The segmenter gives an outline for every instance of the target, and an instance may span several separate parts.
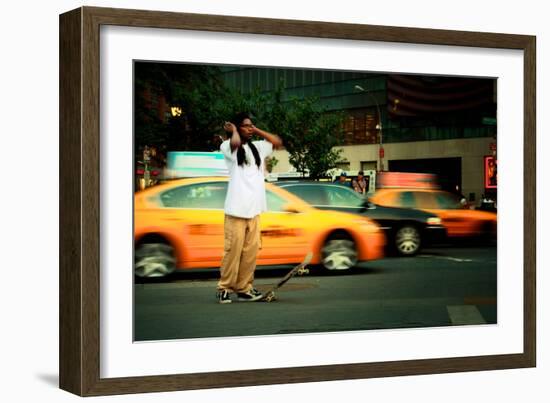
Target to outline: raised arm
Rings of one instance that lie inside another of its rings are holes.
[[[240,147],[241,143],[241,138],[238,132],[236,127],[233,123],[229,122],[225,122],[224,126],[224,130],[229,133],[231,133],[230,141],[230,145],[231,151],[232,152],[239,147]]]
[[[283,143],[281,139],[278,135],[273,134],[260,129],[255,126],[253,126],[254,135],[255,134],[269,142],[273,144],[273,148],[276,149],[282,147]]]

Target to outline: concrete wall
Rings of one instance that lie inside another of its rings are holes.
[[[384,164],[387,170],[388,160],[400,160],[434,158],[444,158],[461,157],[462,192],[467,198],[470,193],[474,193],[477,203],[484,192],[484,165],[483,156],[492,154],[488,146],[495,140],[491,138],[476,138],[472,139],[460,139],[384,144],[385,155]],[[342,147],[344,156],[350,163],[350,170],[361,170],[361,161],[377,161],[379,145],[353,145]],[[290,171],[294,169],[288,161],[288,153],[284,150],[276,150],[273,155],[279,160],[273,171],[277,173]]]

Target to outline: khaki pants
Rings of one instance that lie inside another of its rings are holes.
[[[225,215],[224,224],[224,253],[220,269],[221,275],[217,288],[220,290],[227,290],[237,292],[247,292],[253,287],[254,273],[256,266],[256,259],[258,251],[260,248],[260,216],[258,215],[249,219],[241,218]]]

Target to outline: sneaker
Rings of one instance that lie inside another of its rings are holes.
[[[225,290],[219,290],[216,295],[217,298],[219,303],[221,304],[225,304],[230,303],[232,302],[229,291]]]
[[[237,293],[239,301],[249,301],[247,302],[257,301],[263,298],[263,295],[257,290],[253,288],[248,291],[244,293]]]

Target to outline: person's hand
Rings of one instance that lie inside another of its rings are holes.
[[[226,132],[231,133],[235,132],[237,130],[235,125],[233,123],[229,122],[225,122],[223,128]]]
[[[251,127],[252,132],[253,134],[263,138],[264,136],[262,135],[263,131],[252,124]]]

